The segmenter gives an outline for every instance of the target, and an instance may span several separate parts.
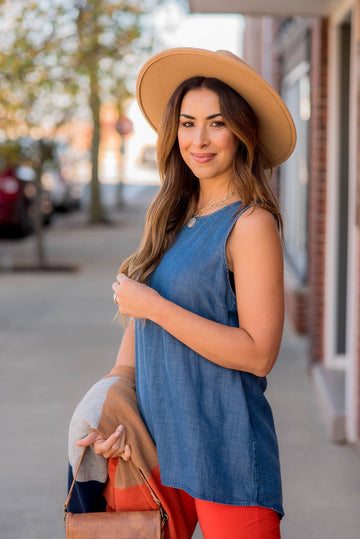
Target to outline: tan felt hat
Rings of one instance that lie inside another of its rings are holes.
[[[265,168],[275,167],[285,161],[293,152],[296,142],[296,131],[293,120],[285,104],[279,95],[253,68],[231,52],[221,50],[214,52],[202,49],[192,48],[177,48],[166,50],[149,59],[142,68],[137,79],[136,93],[139,106],[144,116],[156,132],[167,102],[176,88],[184,81],[194,76],[217,78],[238,92],[249,104],[258,118],[260,139],[266,161]]]

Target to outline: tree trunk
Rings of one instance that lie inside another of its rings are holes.
[[[46,266],[46,261],[44,239],[43,222],[41,204],[42,206],[42,182],[41,178],[42,174],[42,159],[39,164],[36,168],[36,175],[35,184],[36,188],[35,205],[35,214],[34,225],[36,241],[35,244],[35,249],[36,267],[39,269],[44,269]]]
[[[99,177],[98,173],[100,137],[100,100],[98,94],[98,87],[97,74],[91,70],[90,73],[90,105],[93,123],[93,128],[91,148],[92,169],[91,180],[91,192],[90,215],[90,221],[93,223],[101,223],[106,221],[102,204]]]

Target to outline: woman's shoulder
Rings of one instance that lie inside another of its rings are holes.
[[[249,232],[255,234],[264,232],[267,230],[274,230],[278,231],[278,228],[276,218],[274,214],[268,210],[261,207],[262,206],[251,205],[246,208],[240,213],[239,217],[236,221],[233,229],[242,232]]]
[[[241,213],[237,219],[231,232],[229,239],[229,247],[232,248],[250,250],[254,248],[257,250],[263,246],[270,244],[274,245],[281,245],[280,235],[276,219],[273,213],[259,206],[250,206]]]

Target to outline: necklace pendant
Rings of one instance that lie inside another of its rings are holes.
[[[196,217],[193,217],[188,221],[187,226],[188,228],[192,228],[195,225],[196,221]]]

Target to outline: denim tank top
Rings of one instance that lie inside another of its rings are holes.
[[[164,485],[185,490],[193,497],[223,504],[243,506],[260,506],[272,509],[283,515],[278,446],[271,409],[264,395],[266,379],[252,374],[221,367],[198,354],[151,321],[136,320],[136,385],[140,412],[157,447],[161,479]],[[201,316],[228,326],[238,327],[236,298],[230,282],[225,250],[227,239],[239,215],[240,202],[234,202],[208,215],[198,217],[193,228],[184,227],[178,234],[174,242],[150,277],[149,285],[169,300]]]

